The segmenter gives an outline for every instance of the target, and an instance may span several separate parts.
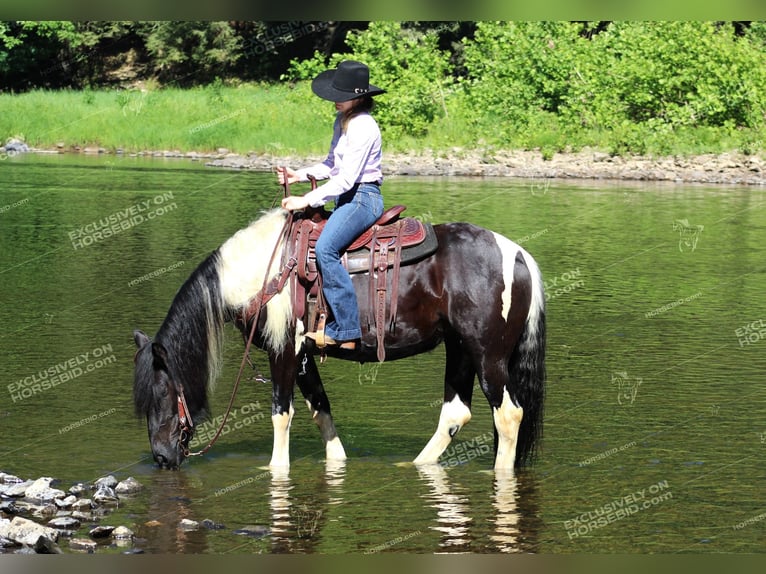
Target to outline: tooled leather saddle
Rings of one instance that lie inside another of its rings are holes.
[[[386,330],[394,331],[396,320],[399,274],[400,267],[426,257],[436,250],[438,241],[431,225],[410,217],[400,218],[400,214],[407,208],[399,204],[386,210],[376,222],[356,239],[347,249],[342,258],[343,264],[350,274],[369,272],[369,299],[371,308],[367,310],[367,325],[375,328],[378,360],[382,362],[385,358],[384,342]],[[294,320],[302,320],[308,331],[316,330],[317,326],[323,324],[328,312],[322,293],[321,278],[316,264],[315,245],[331,213],[321,209],[310,208],[301,214],[296,214],[288,239],[287,251],[298,261],[295,271],[291,276]],[[390,305],[388,327],[386,323],[386,303],[390,286]]]

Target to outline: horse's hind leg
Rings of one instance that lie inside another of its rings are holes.
[[[498,470],[504,470],[513,471],[515,463],[517,441],[523,415],[523,409],[513,401],[508,391],[509,376],[506,357],[496,361],[489,360],[485,357],[481,361],[479,372],[479,382],[489,402],[492,411],[495,430],[495,436],[496,452],[494,468]]]
[[[303,352],[298,358],[299,363],[298,368],[297,383],[315,422],[319,428],[323,440],[325,444],[327,460],[346,460],[346,454],[337,433],[331,413],[330,403],[323,387],[315,361],[312,355]]]
[[[436,432],[414,461],[415,464],[435,464],[458,431],[471,420],[471,401],[475,372],[474,368],[469,356],[462,347],[457,335],[452,334],[445,337],[446,359],[444,398]]]

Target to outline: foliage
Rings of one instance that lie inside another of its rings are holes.
[[[212,80],[217,76],[225,75],[235,63],[238,56],[237,51],[241,42],[227,22],[187,21],[161,21],[142,27],[140,34],[144,39],[147,52],[152,62],[152,69],[161,80],[167,81],[171,79],[181,85],[192,85]]]
[[[673,126],[733,126],[754,127],[763,123],[766,70],[764,66],[764,52],[746,38],[737,38],[730,27],[707,22],[627,22],[611,24],[607,30],[593,38],[589,52],[593,57],[585,60],[583,73],[585,81],[575,85],[570,102],[571,111],[587,122],[611,128],[627,120],[634,123],[659,122]]]
[[[437,48],[438,38],[436,34],[403,28],[399,22],[372,22],[367,30],[350,33],[346,40],[351,52],[343,54],[335,53],[328,59],[317,51],[311,60],[293,62],[287,76],[302,80],[308,80],[327,68],[334,68],[341,60],[352,59],[365,63],[370,69],[371,83],[386,89],[386,94],[376,98],[376,116],[388,136],[396,138],[405,135],[423,135],[435,118],[443,114],[445,109],[445,92],[449,90],[450,82],[448,55]]]
[[[98,89],[112,86],[129,92],[109,98],[124,110],[135,104],[135,89],[207,86],[202,92],[211,111],[223,110],[235,99],[228,87],[252,80],[282,79],[282,95],[303,109],[300,118],[329,122],[333,107],[319,105],[305,82],[344,59],[357,59],[370,65],[372,82],[388,91],[376,100],[376,113],[389,145],[420,147],[424,140],[439,146],[539,148],[545,157],[564,150],[595,146],[613,153],[665,153],[681,149],[699,152],[723,143],[750,154],[762,151],[766,126],[766,23],[762,22],[417,22],[295,22],[188,22],[102,21],[52,22],[0,21],[0,87],[14,92],[45,88],[86,88],[76,97],[87,106],[99,106]]]

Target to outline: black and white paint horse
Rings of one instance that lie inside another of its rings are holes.
[[[444,341],[447,350],[443,403],[436,432],[414,460],[416,464],[435,464],[458,431],[471,420],[472,393],[476,377],[492,410],[495,434],[495,469],[512,470],[533,458],[542,429],[545,376],[545,301],[542,278],[536,262],[523,248],[501,235],[464,222],[434,225],[438,241],[437,251],[414,264],[401,267],[395,333],[386,333],[386,361],[428,352]],[[137,415],[146,417],[153,457],[162,468],[176,468],[184,461],[188,439],[179,416],[180,397],[194,422],[208,416],[208,392],[217,378],[225,323],[234,319],[264,285],[264,279],[277,275],[284,243],[282,231],[288,212],[277,208],[266,213],[233,236],[203,261],[179,290],[153,341],[139,330],[133,332],[136,344],[134,398]],[[302,322],[292,320],[290,282],[264,307],[259,317],[254,343],[268,352],[272,383],[272,418],[274,438],[270,467],[289,466],[289,431],[294,412],[292,395],[297,382],[325,442],[327,460],[347,458],[331,417],[330,405],[313,358],[314,343],[305,337]],[[359,362],[376,361],[375,327],[363,325],[362,345],[352,352],[327,348],[327,355]],[[361,310],[369,309],[368,273],[352,276]],[[269,270],[271,254],[277,251]],[[249,334],[249,325],[239,327]]]

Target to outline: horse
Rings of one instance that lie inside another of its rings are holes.
[[[529,253],[506,237],[470,223],[456,222],[432,225],[439,244],[435,252],[399,270],[396,329],[385,334],[385,361],[396,360],[431,351],[443,342],[446,352],[443,400],[436,432],[413,461],[417,465],[435,464],[459,431],[471,420],[472,394],[476,378],[491,408],[494,426],[494,469],[512,472],[534,460],[542,434],[545,387],[545,295],[540,268]],[[287,240],[283,232],[289,213],[280,208],[263,211],[258,218],[229,238],[200,263],[177,292],[153,341],[139,328],[133,333],[136,346],[133,395],[136,416],[145,417],[153,458],[161,469],[177,469],[188,455],[188,441],[193,430],[187,422],[209,417],[208,395],[219,375],[224,326],[233,321],[243,333],[253,331],[253,344],[266,351],[271,372],[273,444],[269,468],[289,468],[289,430],[294,415],[293,394],[296,383],[321,433],[328,462],[347,459],[333,419],[331,407],[314,358],[316,354],[362,363],[376,360],[376,326],[363,324],[361,344],[353,351],[329,346],[321,350],[306,335],[302,321],[293,318],[290,280],[265,304],[257,316],[241,322],[242,314],[269,278],[277,276]],[[370,307],[369,272],[352,275],[360,311]]]

